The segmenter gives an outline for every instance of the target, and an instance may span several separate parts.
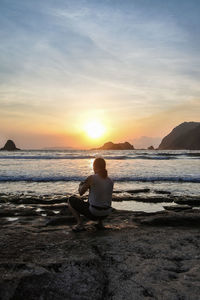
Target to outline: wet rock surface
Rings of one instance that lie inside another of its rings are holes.
[[[106,230],[97,230],[92,222],[85,223],[86,231],[78,233],[71,232],[72,226],[76,223],[67,208],[66,197],[60,196],[54,196],[54,202],[50,206],[51,197],[34,196],[38,203],[27,204],[21,200],[29,199],[33,196],[22,195],[13,197],[4,195],[4,200],[1,205],[0,220],[0,299],[4,300],[29,299],[59,300],[64,299],[114,299],[162,299],[166,300],[179,299],[197,300],[200,293],[200,286],[199,282],[200,274],[199,262],[200,258],[200,209],[189,209],[181,211],[165,211],[154,213],[123,211],[113,210],[112,214],[105,221]]]
[[[196,207],[200,206],[200,197],[196,198],[198,197],[185,197],[187,198],[178,199],[180,198],[176,199],[175,200],[174,202],[181,205],[189,205],[195,207]]]
[[[173,205],[169,206],[164,206],[163,205],[164,209],[168,210],[179,211],[185,210],[192,209],[192,206],[186,205]]]

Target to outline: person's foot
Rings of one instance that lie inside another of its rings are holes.
[[[98,223],[94,225],[96,228],[96,229],[101,230],[105,230],[105,228],[102,223]]]
[[[84,226],[81,224],[77,225],[72,228],[72,231],[77,232],[85,231],[86,230]]]

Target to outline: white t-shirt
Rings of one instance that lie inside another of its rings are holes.
[[[96,216],[104,216],[109,214],[112,210],[111,206],[112,202],[113,182],[109,177],[103,178],[100,175],[96,174],[91,176],[91,183],[89,193],[89,202],[90,206],[89,208],[92,214]],[[92,205],[106,209],[100,210],[94,207]]]
[[[104,178],[97,174],[88,177],[85,181],[86,182],[81,182],[79,186],[79,192],[81,196],[89,189],[89,197],[88,201],[90,205],[89,209],[93,215],[98,216],[105,216],[109,214],[112,210],[111,206],[112,200],[113,185],[113,181],[108,177]],[[98,209],[99,206],[101,209]],[[93,207],[96,206],[97,208]]]

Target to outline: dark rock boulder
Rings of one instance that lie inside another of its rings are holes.
[[[200,150],[200,122],[184,122],[178,126],[173,129],[168,135],[164,137],[160,144],[158,149],[161,150],[176,150],[180,149],[195,150]]]
[[[16,147],[14,142],[12,140],[8,140],[4,146],[4,147],[0,149],[0,150],[5,151],[15,151],[20,150],[20,149]]]

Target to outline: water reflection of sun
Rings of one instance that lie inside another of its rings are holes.
[[[102,123],[101,123],[98,121],[91,121],[87,123],[86,124],[84,129],[89,138],[93,139],[97,139],[101,137],[102,137],[105,132],[105,128]]]
[[[93,166],[94,158],[90,159],[90,169],[93,170]]]

